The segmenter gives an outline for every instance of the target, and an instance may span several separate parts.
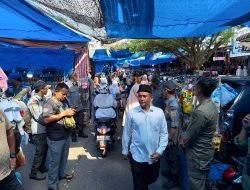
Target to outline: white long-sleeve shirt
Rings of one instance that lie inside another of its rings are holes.
[[[130,152],[134,160],[141,163],[144,162],[152,163],[152,160],[150,158],[151,155],[156,152],[162,154],[166,147],[168,143],[168,137],[167,124],[164,113],[161,109],[153,106],[151,106],[149,111],[145,112],[141,107],[142,106],[137,106],[129,111],[126,115],[126,121],[125,126],[123,130],[122,145],[122,154],[127,155],[129,152],[129,143],[131,139]]]

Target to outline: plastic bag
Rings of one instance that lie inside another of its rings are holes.
[[[235,99],[238,95],[238,92],[226,83],[224,83],[221,85],[234,95]]]
[[[21,147],[24,145],[27,145],[29,141],[29,136],[25,131],[23,135],[22,134]]]
[[[235,99],[238,95],[237,91],[236,91],[231,87],[228,84],[224,83],[215,89],[211,96],[211,98],[214,103],[218,109],[219,111],[220,106],[224,107],[225,106],[231,101]]]
[[[234,89],[230,87],[226,84],[222,84],[221,87],[221,106],[223,107],[227,105],[228,103],[236,98],[238,94]]]
[[[221,88],[219,87],[217,87],[213,92],[211,95],[211,99],[217,108],[218,112],[220,110],[220,106],[221,92]]]

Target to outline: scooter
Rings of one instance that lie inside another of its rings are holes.
[[[101,155],[102,157],[106,157],[108,148],[113,144],[114,140],[114,135],[117,127],[115,123],[115,119],[111,118],[100,118],[95,120],[96,124],[95,125],[96,129],[95,136],[98,147],[101,151]]]

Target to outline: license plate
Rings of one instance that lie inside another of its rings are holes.
[[[97,141],[106,140],[110,140],[110,136],[97,136]]]

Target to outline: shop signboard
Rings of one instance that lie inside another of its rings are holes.
[[[241,41],[236,40],[238,37],[248,33],[250,33],[250,28],[248,27],[244,27],[244,28],[237,30],[235,30],[234,39],[233,37],[232,46],[232,50],[230,54],[230,57],[236,57],[245,56],[249,56],[250,54],[250,47],[244,46],[244,43],[239,42]]]
[[[213,57],[213,61],[225,61],[225,57]]]

